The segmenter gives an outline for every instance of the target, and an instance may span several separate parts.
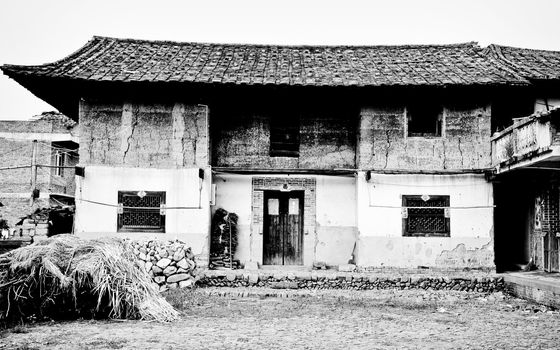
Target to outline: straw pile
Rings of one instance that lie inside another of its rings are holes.
[[[89,318],[117,318],[171,321],[178,317],[178,312],[159,295],[157,285],[153,284],[149,276],[138,266],[130,243],[121,239],[111,238],[92,240],[83,240],[71,235],[58,235],[33,245],[17,249],[0,256],[0,322],[7,323],[35,317],[59,319],[80,317]]]

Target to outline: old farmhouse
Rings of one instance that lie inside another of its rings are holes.
[[[524,240],[528,233],[508,224],[496,223],[494,182],[500,182],[499,194],[505,208],[514,207],[515,191],[525,183],[503,180],[496,174],[495,131],[510,130],[512,121],[558,102],[559,54],[549,54],[557,60],[549,67],[557,76],[540,75],[530,61],[525,72],[507,58],[508,48],[493,46],[484,49],[475,44],[346,47],[342,46],[285,46],[229,45],[151,41],[95,37],[82,48],[58,62],[37,66],[4,65],[2,71],[38,96],[80,122],[80,170],[76,180],[76,233],[88,237],[111,235],[136,238],[180,239],[189,243],[202,261],[208,260],[211,212],[220,207],[239,215],[239,243],[235,258],[263,265],[339,265],[351,262],[363,267],[403,267],[486,268],[527,263],[531,252]],[[496,208],[496,218],[507,221],[512,215]],[[507,251],[514,245],[520,252],[513,257]],[[547,56],[534,62],[548,66]],[[558,212],[558,191],[553,198]]]

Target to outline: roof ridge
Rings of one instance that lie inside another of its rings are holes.
[[[495,65],[499,69],[505,72],[513,75],[523,80],[527,80],[524,76],[519,73],[520,67],[506,58],[501,50],[501,46],[494,44],[490,44],[480,52],[480,54],[489,58],[488,63]]]
[[[536,52],[545,52],[556,53],[560,53],[560,50],[555,50],[537,49],[525,48],[513,46],[504,45],[496,44],[490,44],[489,47],[491,46],[496,47],[502,49],[500,48],[514,49],[523,51]]]
[[[102,36],[95,35],[90,41],[95,40],[111,40],[123,42],[143,43],[164,44],[187,45],[199,45],[222,46],[234,46],[257,47],[269,48],[272,47],[299,48],[415,48],[438,47],[480,47],[477,41],[472,41],[459,43],[437,44],[406,44],[392,45],[388,44],[374,45],[350,45],[310,44],[265,44],[243,43],[220,43],[206,42],[184,41],[160,40],[141,39],[131,38],[122,38]]]

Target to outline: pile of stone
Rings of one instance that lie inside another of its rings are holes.
[[[419,277],[388,277],[370,276],[358,274],[332,274],[324,276],[312,274],[304,275],[289,274],[285,276],[264,276],[253,273],[246,273],[242,274],[230,273],[218,274],[214,273],[202,276],[199,282],[199,286],[218,287],[244,287],[251,286],[286,289],[337,289],[360,290],[387,289],[401,289],[449,290],[488,293],[503,291],[505,287],[503,277],[487,277],[481,278],[471,277],[429,277],[425,276]]]
[[[191,250],[191,248],[186,246],[185,243],[178,241],[171,241],[165,242],[152,240],[145,242],[132,242],[133,249],[134,253],[138,259],[138,264],[145,269],[152,278],[154,282],[158,284],[161,292],[168,289],[192,287],[196,281],[196,264],[194,255]]]

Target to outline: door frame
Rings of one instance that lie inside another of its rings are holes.
[[[316,178],[299,175],[293,175],[279,176],[252,176],[252,185],[251,225],[250,248],[250,259],[262,265],[263,263],[263,236],[264,204],[264,191],[271,190],[275,190],[304,191],[303,224],[303,266],[312,266],[314,257],[314,243],[317,239],[316,234]]]

